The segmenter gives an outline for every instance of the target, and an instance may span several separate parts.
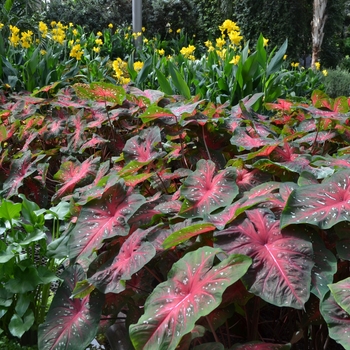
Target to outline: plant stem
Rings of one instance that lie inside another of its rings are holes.
[[[205,138],[204,125],[202,125],[202,131],[203,141],[208,157],[209,160],[212,160],[210,154],[209,150],[207,146],[206,140]]]

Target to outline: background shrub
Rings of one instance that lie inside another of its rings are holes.
[[[338,68],[334,70],[328,70],[328,74],[324,81],[325,92],[331,97],[334,98],[338,96],[350,96],[350,72],[346,70],[343,70],[339,68]]]

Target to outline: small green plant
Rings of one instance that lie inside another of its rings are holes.
[[[19,195],[19,201],[14,202],[6,198],[0,199],[0,269],[1,273],[0,282],[0,334],[3,336],[16,337],[21,340],[24,336],[27,344],[35,344],[38,325],[44,321],[50,302],[50,293],[51,284],[58,279],[56,272],[59,264],[58,260],[49,257],[51,247],[60,236],[59,221],[65,219],[68,212],[67,203],[63,203],[48,210],[42,209],[35,203],[26,199],[25,195]],[[11,195],[11,189],[4,187],[3,194]],[[45,225],[45,222],[50,223],[52,227],[51,233]],[[20,179],[14,174],[13,180],[14,183]]]
[[[325,77],[324,84],[325,91],[330,97],[334,98],[338,96],[350,96],[350,72],[339,68],[333,70],[328,70],[328,75]]]

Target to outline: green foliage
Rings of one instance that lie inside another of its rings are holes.
[[[328,74],[325,78],[324,80],[324,84],[325,92],[330,96],[334,98],[334,97],[341,96],[350,96],[350,75],[349,71],[340,69],[341,68],[338,68],[334,70],[328,70]]]
[[[10,326],[17,337],[33,321],[28,304],[37,288],[49,288],[50,275],[33,263],[31,246],[40,245],[40,254],[54,263],[69,256],[70,265],[62,275],[63,283],[56,292],[44,323],[39,326],[39,349],[48,349],[60,338],[73,350],[83,349],[99,330],[119,332],[117,339],[129,349],[131,339],[136,349],[174,348],[181,346],[186,349],[214,340],[220,348],[226,348],[259,340],[258,346],[272,346],[264,341],[271,330],[279,324],[281,331],[273,335],[277,348],[309,342],[315,348],[322,323],[322,337],[329,333],[339,344],[347,345],[348,295],[348,270],[343,261],[350,259],[348,240],[350,214],[348,194],[350,188],[348,119],[349,105],[346,97],[331,98],[320,91],[314,91],[308,104],[286,100],[264,103],[269,115],[254,112],[252,107],[262,96],[256,95],[239,101],[238,105],[217,104],[191,96],[187,99],[155,90],[94,83],[73,85],[47,97],[46,88],[32,96],[17,94],[3,95],[0,134],[2,177],[0,264],[3,282],[1,304],[5,332]],[[265,57],[262,38],[258,44],[260,49],[241,59],[251,67],[255,60],[265,63],[268,78],[278,71],[284,50],[276,50]],[[172,66],[180,90],[184,77],[178,67]],[[266,317],[277,311],[283,315],[285,323]],[[52,223],[53,241],[47,246],[49,231],[45,227]],[[303,339],[294,336],[304,328]],[[314,325],[315,314],[319,321]]]
[[[289,57],[298,61],[303,55],[311,52],[310,42],[311,32],[310,25],[312,18],[312,2],[304,0],[290,1],[279,0],[273,1],[273,6],[270,1],[264,1],[245,0],[241,1],[234,1],[233,12],[232,17],[239,25],[245,38],[254,42],[262,32],[266,38],[270,39],[272,45],[280,46],[287,37],[289,45],[287,53]]]

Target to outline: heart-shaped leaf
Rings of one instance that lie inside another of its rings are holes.
[[[350,221],[350,169],[345,169],[337,172],[330,177],[323,180],[322,184],[305,186],[296,189],[291,193],[281,216],[281,226],[282,228],[292,224],[306,223],[318,226],[322,229],[329,229],[337,223],[344,221]]]
[[[119,293],[125,289],[125,280],[131,279],[132,275],[145,266],[156,254],[156,250],[151,243],[144,240],[146,236],[153,228],[146,230],[147,231],[139,229],[132,233],[132,234],[123,244],[118,254],[115,258],[112,263],[102,267],[101,269],[88,279],[88,282],[98,288],[101,292],[108,293]]]
[[[239,192],[236,182],[236,170],[232,167],[228,167],[215,175],[216,168],[214,162],[201,159],[198,161],[196,169],[192,174],[188,176],[181,187],[181,195],[185,198],[179,214],[184,217],[200,217],[205,219],[215,210],[230,205]]]
[[[120,180],[113,186],[112,186],[104,193],[100,199],[91,200],[82,208],[76,224],[73,230],[71,231],[69,244],[70,248],[70,258],[78,257],[78,262],[84,258],[89,258],[92,252],[100,248],[104,239],[118,235],[123,236],[127,235],[129,230],[128,221],[138,208],[143,204],[145,200],[143,196],[138,194],[127,194],[124,181]]]
[[[314,264],[312,245],[307,236],[303,237],[302,232],[297,233],[291,229],[282,232],[279,228],[279,222],[271,211],[266,209],[257,209],[246,212],[247,218],[238,219],[228,228],[222,231],[214,233],[215,245],[223,250],[228,254],[242,254],[250,256],[254,262],[243,279],[250,292],[277,306],[287,306],[302,309],[310,296],[311,270]]]
[[[72,299],[71,296],[76,283],[86,278],[84,271],[79,265],[75,265],[65,270],[61,276],[64,281],[57,291],[49,309],[45,322],[39,326],[38,343],[40,350],[70,350],[85,349],[93,339],[98,329],[102,307],[104,300],[103,295],[98,292],[94,292],[82,299]]]
[[[182,337],[193,329],[197,320],[202,316],[207,315],[220,304],[224,290],[244,275],[251,263],[251,259],[241,255],[231,255],[217,265],[213,266],[214,257],[222,250],[205,247],[189,253],[173,265],[168,275],[168,280],[158,285],[146,301],[144,314],[137,323],[130,326],[129,330],[131,339],[136,350],[144,350],[163,349],[171,350],[175,349]]]

